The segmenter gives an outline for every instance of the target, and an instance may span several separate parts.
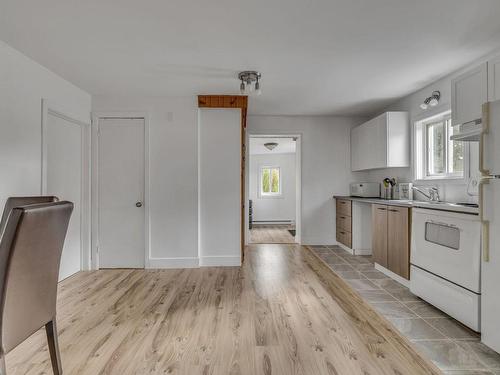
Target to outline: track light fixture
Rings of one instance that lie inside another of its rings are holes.
[[[243,71],[238,74],[238,78],[241,82],[240,87],[240,93],[246,95],[250,94],[259,95],[261,94],[261,89],[260,85],[261,73],[254,71]]]
[[[420,103],[420,108],[425,110],[426,109],[430,106],[433,107],[438,105],[440,98],[440,91],[433,91],[430,97],[427,97],[421,105]]]

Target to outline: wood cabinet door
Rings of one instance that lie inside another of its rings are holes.
[[[339,216],[351,216],[351,207],[352,205],[350,200],[342,199],[336,199],[336,215]]]
[[[387,213],[388,206],[384,205],[372,204],[372,248],[373,258],[374,262],[379,264],[384,267],[387,267],[388,261],[388,239],[387,235],[388,221],[388,217]]]
[[[404,207],[399,207],[389,206],[387,210],[387,226],[388,230],[387,239],[388,258],[387,256],[388,263],[387,268],[393,272],[406,279],[409,279],[409,209]]]

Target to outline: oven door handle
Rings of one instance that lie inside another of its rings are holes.
[[[458,226],[453,224],[438,221],[432,220],[428,220],[427,223],[430,223],[438,225],[452,228],[457,229],[461,231],[463,230]]]

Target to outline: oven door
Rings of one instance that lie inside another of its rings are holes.
[[[434,274],[476,293],[480,293],[480,240],[480,222],[477,215],[473,215],[426,209],[414,208],[412,218],[411,264]]]

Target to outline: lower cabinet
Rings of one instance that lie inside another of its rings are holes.
[[[409,279],[410,241],[410,209],[405,207],[382,205],[374,204],[372,207],[372,249],[374,262],[386,268],[405,279]]]
[[[387,268],[388,262],[388,238],[387,234],[388,230],[387,210],[388,206],[384,205],[372,204],[372,254],[374,262],[379,264],[382,266]]]
[[[336,241],[351,249],[352,243],[352,235],[351,231],[352,219],[352,203],[350,200],[342,199],[336,199]]]

